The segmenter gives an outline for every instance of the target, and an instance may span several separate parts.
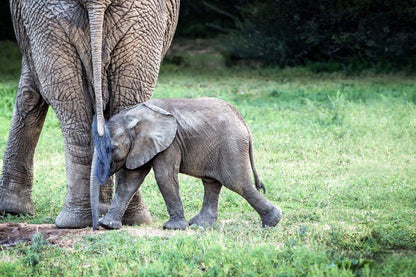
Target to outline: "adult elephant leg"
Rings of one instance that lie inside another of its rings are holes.
[[[34,214],[34,206],[31,196],[33,180],[33,159],[34,153],[47,112],[48,106],[40,96],[34,83],[34,79],[27,65],[25,58],[23,58],[22,65],[22,70],[10,130],[6,151],[4,157],[4,161],[0,184],[0,211],[15,214]]]
[[[111,114],[115,114],[126,108],[130,107],[150,99],[156,84],[161,57],[161,46],[158,48],[150,44],[139,48],[146,53],[135,53],[131,55],[125,55],[132,52],[132,44],[128,42],[121,42],[112,54],[114,63],[110,64],[110,75],[112,90],[118,93],[110,99]],[[122,218],[122,223],[126,225],[144,224],[150,224],[152,220],[150,213],[144,203],[141,193],[140,187],[131,200]],[[125,37],[134,37],[138,41],[146,40],[145,38],[137,37],[139,33],[143,33],[133,29]],[[150,66],[152,70],[147,70]],[[138,76],[133,78],[130,76]]]
[[[110,207],[111,202],[113,198],[114,187],[113,183],[113,179],[111,176],[106,182],[106,183],[102,185],[100,189],[99,200],[99,209],[100,215],[105,215],[108,211]]]
[[[141,188],[139,188],[129,203],[129,204],[124,214],[122,219],[122,223],[126,225],[132,225],[151,224],[152,220],[151,215],[148,209],[144,203],[141,193]]]
[[[169,0],[167,1],[148,1],[144,4],[140,1],[133,1],[127,16],[117,11],[117,5],[110,5],[105,13],[113,15],[108,23],[104,25],[105,33],[110,34],[116,30],[119,34],[104,36],[104,45],[114,45],[103,49],[103,61],[113,93],[109,100],[110,107],[108,117],[126,108],[150,99],[157,81],[160,63],[170,44],[175,30],[179,12],[179,0]],[[138,224],[151,222],[151,217],[144,203],[139,189],[133,197],[123,217],[123,224]],[[116,36],[120,39],[113,40]]]
[[[81,108],[76,108],[85,106],[85,102],[79,102],[82,98],[72,102],[54,103],[52,105],[60,122],[65,144],[65,158],[67,187],[64,205],[56,220],[56,226],[59,228],[79,228],[91,225],[92,221],[90,204],[89,183],[89,179],[91,163],[92,151],[90,143],[91,138],[89,125],[90,127],[92,120],[92,110]]]
[[[89,178],[92,158],[91,135],[90,127],[92,120],[92,111],[85,108],[86,103],[82,97],[80,97],[70,103],[66,102],[56,104],[52,104],[56,112],[60,122],[65,143],[65,158],[66,170],[67,188],[65,200],[63,207],[56,220],[56,226],[59,228],[80,228],[90,226],[92,221],[90,202]],[[100,190],[100,213],[104,215],[107,211],[111,202],[113,187],[112,181],[110,178]]]

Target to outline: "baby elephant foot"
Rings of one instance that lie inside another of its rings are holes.
[[[119,220],[115,220],[111,218],[106,215],[105,217],[99,220],[99,225],[105,228],[106,229],[120,229],[122,225],[121,221]]]
[[[184,219],[179,219],[173,220],[175,219],[170,219],[170,220],[164,223],[163,225],[163,229],[174,230],[184,230],[187,228],[188,224],[188,222]]]
[[[261,215],[262,225],[262,227],[272,227],[277,225],[278,224],[282,217],[282,213],[281,209],[277,207],[273,207],[270,211],[263,215]]]
[[[212,226],[216,223],[217,217],[218,216],[210,215],[204,215],[198,214],[189,221],[189,224],[190,226],[195,224],[196,225],[202,227],[208,227]]]

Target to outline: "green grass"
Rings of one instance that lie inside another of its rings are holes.
[[[84,237],[72,250],[46,244],[40,236],[31,246],[21,246],[0,252],[0,272],[4,275],[111,275],[182,275],[233,276],[237,275],[296,276],[416,276],[416,88],[413,77],[400,74],[387,74],[362,73],[356,76],[339,73],[314,74],[306,68],[272,69],[265,68],[255,69],[246,67],[224,68],[219,54],[185,56],[186,64],[181,66],[165,64],[162,68],[154,98],[212,96],[222,98],[236,106],[248,123],[254,136],[255,159],[258,171],[267,188],[266,197],[283,209],[284,218],[276,228],[261,228],[259,216],[241,197],[225,189],[221,192],[219,222],[214,228],[198,229],[190,233],[176,232],[171,237],[134,236],[125,231],[112,231],[102,235]],[[35,156],[35,183],[32,191],[37,213],[32,217],[0,216],[0,222],[18,222],[27,221],[33,223],[53,222],[64,201],[65,179],[63,141],[56,118],[50,110]],[[0,68],[0,156],[1,160],[6,144],[16,86],[18,77]],[[203,189],[199,180],[181,175],[181,194],[187,219],[191,218],[201,208]],[[165,205],[153,177],[149,176],[143,186],[144,197],[153,217],[153,227],[160,228],[167,217]],[[0,44],[2,56],[14,51],[13,47]]]

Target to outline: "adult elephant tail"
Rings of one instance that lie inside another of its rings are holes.
[[[102,83],[102,63],[103,31],[104,15],[107,8],[111,2],[110,0],[98,1],[93,1],[91,0],[86,2],[86,6],[88,13],[90,27],[91,51],[92,60],[93,78],[93,84],[95,96],[95,101],[97,121],[97,129],[96,131],[100,137],[104,136],[104,123],[103,106]]]
[[[102,82],[102,58],[103,36],[103,31],[104,15],[107,8],[110,4],[111,0],[89,0],[85,2],[88,13],[90,29],[92,65],[93,73],[93,84],[95,96],[96,107],[96,115],[92,127],[92,131],[95,149],[94,151],[97,159],[96,175],[100,183],[103,184],[108,177],[110,169],[111,147],[111,141],[108,131],[105,127],[103,107]]]
[[[108,177],[110,172],[111,146],[111,142],[109,133],[105,126],[104,117],[104,113],[102,89],[102,57],[104,13],[112,0],[83,0],[88,13],[90,29],[91,50],[93,77],[93,84],[95,96],[95,108],[96,114],[93,120],[92,129],[92,134],[94,142],[94,150],[90,181],[90,189],[91,205],[93,221],[93,230],[98,229],[98,215],[99,189],[100,185],[104,184]]]

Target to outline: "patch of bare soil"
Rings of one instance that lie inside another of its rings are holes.
[[[102,229],[95,231],[91,228],[77,229],[58,229],[54,224],[38,224],[16,223],[0,223],[0,251],[5,248],[17,245],[19,243],[26,243],[30,244],[34,234],[41,233],[48,242],[64,248],[72,248],[75,243],[81,240],[85,235],[96,235],[103,234],[110,231]],[[142,226],[138,227],[123,227],[122,230],[125,231],[134,236],[148,236],[169,237],[179,232],[194,233],[194,230],[178,231],[163,230],[147,226],[145,227]]]

